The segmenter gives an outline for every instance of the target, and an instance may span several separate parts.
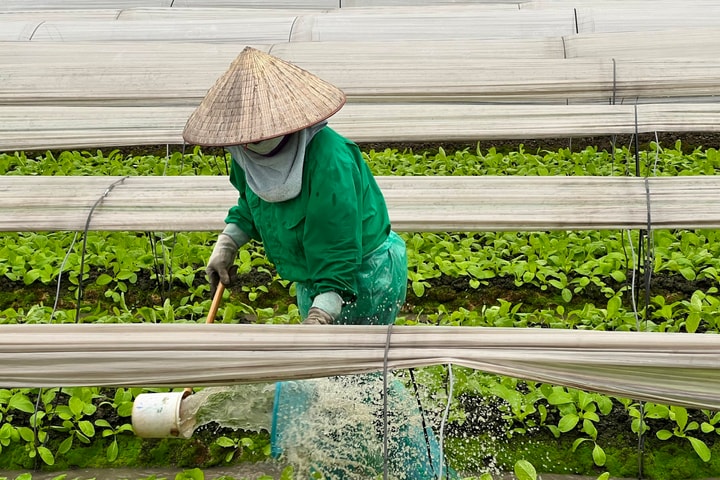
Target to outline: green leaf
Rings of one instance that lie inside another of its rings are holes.
[[[605,472],[598,476],[597,480],[609,480],[610,478],[610,474],[609,472]]]
[[[609,299],[607,306],[606,313],[608,318],[612,318],[617,315],[622,302],[619,296],[616,295]]]
[[[202,470],[198,468],[193,468],[195,469],[186,470],[176,475],[175,480],[204,480],[204,474]]]
[[[568,393],[564,391],[560,390],[554,390],[547,398],[548,402],[552,405],[559,405],[573,402],[573,397]]]
[[[33,270],[27,271],[23,276],[23,281],[25,285],[29,285],[39,278],[40,277],[40,273],[38,270],[34,269]]]
[[[98,427],[107,428],[112,428],[110,424],[107,420],[103,419],[99,419],[95,421],[95,425]]]
[[[597,439],[597,430],[594,424],[590,421],[586,419],[584,421],[583,419],[583,424],[582,431],[584,432],[588,435],[593,439]]]
[[[119,433],[127,431],[129,432],[133,432],[133,428],[131,424],[123,424],[116,428],[116,433]]]
[[[125,402],[119,406],[117,410],[117,414],[122,417],[125,417],[133,415],[132,414],[133,403],[131,402]]]
[[[34,442],[35,438],[35,434],[34,434],[33,430],[27,427],[18,427],[17,430],[21,438],[27,442]]]
[[[236,446],[235,442],[231,439],[227,437],[224,436],[217,439],[216,442],[218,445],[225,448],[236,447]]]
[[[578,438],[573,442],[572,447],[571,451],[575,452],[579,445],[587,441],[592,441],[588,438]]]
[[[605,464],[606,460],[606,455],[604,451],[599,445],[595,444],[594,449],[593,447],[592,455],[594,462],[597,466],[602,466]]]
[[[612,401],[609,397],[602,395],[596,395],[595,398],[596,403],[600,411],[604,415],[608,415],[612,410],[613,405]]]
[[[599,422],[600,419],[598,415],[593,411],[586,411],[582,413],[583,418],[595,422]],[[593,408],[594,410],[594,405]]]
[[[562,291],[562,297],[565,302],[568,303],[572,300],[572,296],[573,296],[572,292],[567,288],[563,288]]]
[[[12,426],[12,425],[8,423],[4,423],[0,428],[0,440],[7,440],[11,439],[12,435],[13,434],[15,430]]]
[[[691,267],[684,267],[680,268],[679,272],[685,279],[690,281],[695,280],[696,276],[696,275],[693,268]]]
[[[106,457],[109,462],[113,462],[117,459],[119,451],[118,444],[116,439],[114,439],[108,447],[106,453]]]
[[[78,422],[78,426],[80,430],[85,436],[89,437],[93,437],[95,433],[95,431],[94,427],[90,421],[84,421],[86,420]]]
[[[40,446],[37,450],[39,455],[45,464],[49,465],[54,465],[55,461],[54,457],[51,451],[46,447]]]
[[[241,444],[245,447],[252,449],[254,446],[254,442],[252,438],[248,437],[243,437],[241,440]]]
[[[525,460],[520,460],[515,463],[514,468],[514,473],[518,480],[537,480],[537,474],[535,469],[533,465],[529,462]]]
[[[688,333],[694,333],[696,332],[701,320],[701,315],[697,312],[691,312],[687,317],[685,323],[685,328]]]
[[[413,292],[417,297],[422,297],[424,293],[425,289],[424,282],[414,281],[411,284]]]
[[[68,406],[74,417],[81,417],[85,403],[79,398],[75,396],[69,398]]]
[[[625,281],[626,280],[626,276],[624,272],[620,270],[615,270],[610,273],[611,276],[616,282],[621,283]]]
[[[579,416],[575,414],[569,414],[562,417],[559,422],[558,425],[559,430],[564,433],[570,431],[575,428],[579,421]]]
[[[693,437],[686,437],[690,442],[694,450],[698,455],[704,462],[708,462],[711,457],[711,452],[707,445],[701,440]]]
[[[667,440],[673,437],[673,433],[669,431],[664,429],[663,430],[659,430],[656,434],[657,438],[661,440]]]
[[[288,466],[283,469],[283,470],[281,474],[280,480],[292,480],[294,471],[292,466]]]
[[[35,409],[34,404],[29,400],[25,394],[18,392],[13,395],[10,399],[8,403],[8,407],[10,408],[19,410],[25,413],[34,413]]]
[[[108,285],[113,279],[114,278],[107,274],[102,274],[97,278],[95,283],[100,286]]]
[[[706,422],[702,422],[701,426],[700,427],[702,432],[705,433],[710,433],[714,431],[715,431],[715,427],[712,425]]]
[[[669,408],[671,409],[672,416],[677,424],[681,431],[686,429],[688,419],[688,415],[687,410],[683,407],[677,406],[673,406]]]
[[[70,436],[68,437],[62,441],[58,448],[58,454],[62,455],[68,452],[72,446],[74,437]]]

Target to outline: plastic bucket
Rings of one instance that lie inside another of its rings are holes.
[[[158,438],[181,437],[180,420],[180,410],[181,402],[188,392],[169,392],[165,393],[159,393],[139,394],[134,401],[132,411],[132,425],[136,435],[143,438]]]

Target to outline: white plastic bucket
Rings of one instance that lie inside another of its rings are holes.
[[[169,392],[165,393],[159,393],[139,394],[134,401],[132,411],[132,424],[135,434],[143,438],[158,438],[181,437],[180,420],[180,410],[181,402],[188,392]]]

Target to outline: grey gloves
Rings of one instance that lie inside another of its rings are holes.
[[[312,304],[307,317],[302,324],[327,325],[332,324],[341,313],[343,302],[342,297],[336,292],[330,291],[319,294],[315,297]]]
[[[211,296],[214,297],[219,281],[225,285],[229,284],[232,271],[239,247],[229,234],[221,233],[218,238],[206,267],[206,274],[210,283],[211,291]]]
[[[231,278],[236,272],[237,268],[234,264],[239,247],[249,241],[249,236],[237,225],[232,223],[228,223],[223,231],[219,236],[213,251],[206,267],[206,274],[210,283],[211,291],[211,296],[214,297],[219,283],[220,282],[227,286],[230,282]]]
[[[333,319],[332,316],[323,310],[317,307],[312,307],[309,311],[307,318],[301,323],[311,325],[329,325],[333,323]]]
[[[219,235],[206,267],[206,273],[211,289],[211,297],[215,296],[219,282],[228,286],[237,269],[235,262],[239,248],[249,241],[249,236],[236,224],[228,223],[222,233]],[[307,316],[302,324],[328,325],[333,323],[340,316],[343,305],[343,298],[335,291],[326,291],[315,296]]]

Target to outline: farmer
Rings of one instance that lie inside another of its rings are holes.
[[[225,228],[218,238],[206,268],[213,293],[220,282],[228,285],[238,249],[251,239],[262,242],[267,256],[283,279],[296,282],[297,304],[304,324],[354,324],[373,325],[393,323],[406,295],[407,265],[405,243],[392,231],[384,198],[357,145],[332,130],[325,121],[344,105],[346,98],[341,90],[299,67],[248,46],[217,81],[188,120],[183,133],[186,142],[206,146],[223,146],[232,156],[230,180],[239,193],[237,204],[229,208]],[[284,383],[277,384],[276,405]]]

